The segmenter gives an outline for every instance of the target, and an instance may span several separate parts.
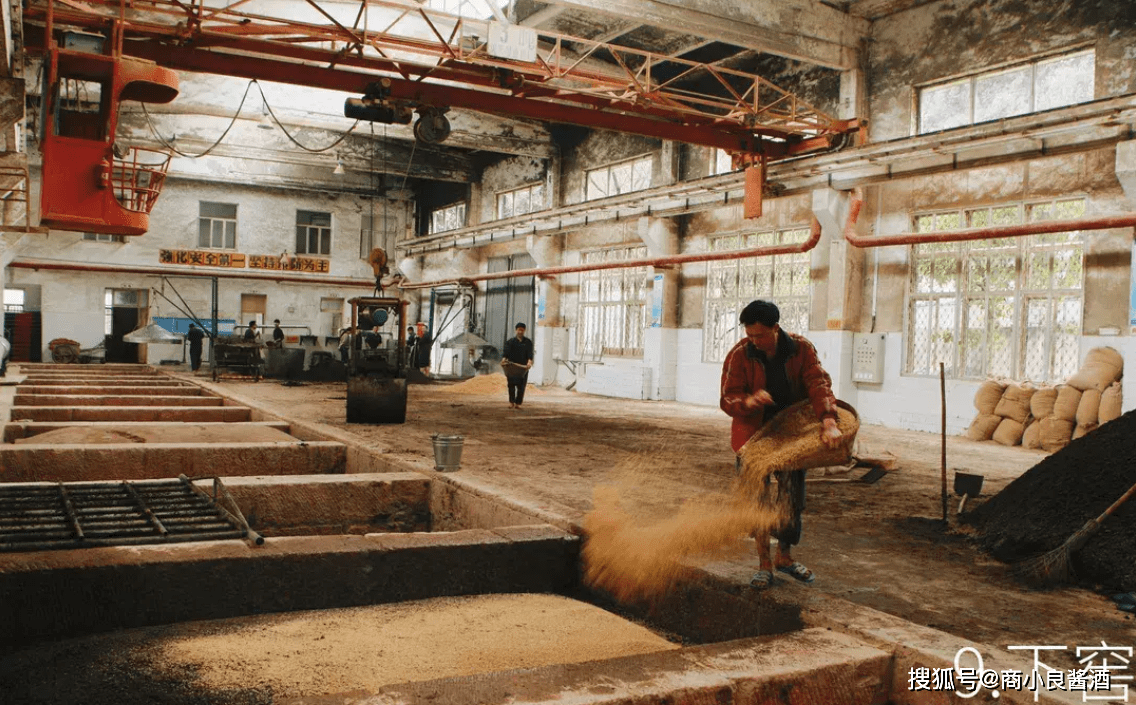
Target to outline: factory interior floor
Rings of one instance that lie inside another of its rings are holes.
[[[526,516],[581,535],[597,492],[619,492],[621,506],[647,536],[685,504],[723,495],[735,479],[734,456],[728,447],[729,419],[717,409],[680,403],[623,400],[530,386],[522,409],[511,409],[501,375],[411,386],[405,425],[349,425],[345,422],[346,392],[343,383],[286,383],[272,379],[229,378],[214,382],[206,375],[165,368],[173,384],[197,384],[205,395],[226,397],[223,409],[255,408],[260,423],[240,427],[249,433],[276,433],[272,425],[289,428],[292,435],[347,448],[347,472],[404,473],[403,480],[423,475],[507,504]],[[946,660],[960,648],[974,643],[985,655],[1005,656],[1013,645],[1063,645],[1067,650],[1046,654],[1048,665],[1065,669],[1079,667],[1076,647],[1098,644],[1130,645],[1134,617],[1115,608],[1105,587],[1085,584],[1041,591],[1020,584],[1003,565],[982,552],[955,517],[958,497],[949,496],[949,524],[941,523],[941,436],[863,425],[854,450],[857,456],[894,457],[894,467],[873,482],[862,481],[866,468],[810,470],[804,539],[793,555],[815,571],[818,579],[807,587],[782,576],[763,594],[746,587],[757,564],[751,540],[739,536],[731,556],[691,560],[714,579],[775,612],[784,604],[812,611],[801,639],[818,639],[825,631],[875,635],[873,644],[919,642]],[[947,467],[985,476],[982,494],[969,505],[977,506],[1046,457],[1046,453],[947,437]],[[460,469],[440,474],[435,469],[433,434],[460,435],[463,443]],[[16,367],[0,387],[0,419],[18,420],[20,406],[9,410],[20,371]],[[186,449],[213,442],[214,427],[186,424],[177,439]],[[226,468],[214,458],[209,470],[221,476],[247,475],[260,468]],[[51,646],[28,652],[28,658],[53,659]],[[807,653],[844,653],[831,644]],[[283,539],[275,550],[288,552],[298,545]],[[896,654],[897,673],[910,661]],[[84,437],[83,443],[122,442]],[[667,668],[683,671],[692,667],[676,663]],[[864,650],[863,642],[853,640],[849,648]],[[365,470],[352,457],[367,457]],[[499,696],[508,701],[508,680]],[[872,618],[872,609],[892,617]],[[703,659],[696,650],[683,658]]]
[[[345,394],[342,384],[283,385],[276,380],[201,382],[213,390],[292,421],[312,423],[386,453],[397,467],[433,472],[432,433],[462,435],[461,468],[454,474],[466,483],[554,517],[565,528],[578,529],[591,507],[596,487],[618,486],[625,507],[632,507],[649,523],[690,499],[727,489],[734,476],[734,456],[728,445],[729,419],[718,409],[673,402],[623,400],[530,386],[521,410],[510,409],[501,375],[452,384],[411,385],[405,426],[366,426],[345,424]],[[793,555],[817,573],[815,583],[804,587],[781,575],[770,589],[819,591],[1000,650],[1011,645],[1065,645],[1071,650],[1050,660],[1054,666],[1076,666],[1075,645],[1130,644],[1134,617],[1116,609],[1103,586],[1083,585],[1041,591],[1024,586],[1003,565],[979,551],[955,519],[958,497],[949,495],[949,529],[942,526],[940,435],[863,425],[857,438],[859,455],[896,455],[897,467],[873,484],[859,482],[863,467],[844,473],[813,471],[808,486],[803,541]],[[1047,456],[1043,452],[947,437],[947,467],[985,476],[982,496],[971,501],[972,509]],[[744,585],[758,565],[752,556],[705,565],[710,572]]]

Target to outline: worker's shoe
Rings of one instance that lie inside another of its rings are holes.
[[[815,580],[815,574],[805,566],[799,562],[794,562],[788,565],[777,566],[775,570],[786,574],[795,579],[806,584],[811,583]]]
[[[761,569],[754,573],[751,579],[750,584],[751,587],[757,590],[763,590],[771,586],[774,581],[774,576],[771,570]]]

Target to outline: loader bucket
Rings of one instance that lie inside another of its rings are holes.
[[[377,375],[349,376],[347,383],[347,422],[373,424],[404,423],[407,409],[407,387],[406,380],[401,378],[393,378]]]

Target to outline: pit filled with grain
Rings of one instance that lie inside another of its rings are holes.
[[[6,658],[0,671],[0,690],[21,704],[78,703],[129,705],[136,703],[268,703],[280,699],[340,693],[370,693],[386,685],[561,664],[585,662],[680,648],[645,628],[589,604],[550,594],[512,594],[440,598],[387,605],[264,615],[148,628],[51,643]]]

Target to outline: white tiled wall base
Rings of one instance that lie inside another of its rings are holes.
[[[617,362],[610,363],[605,360],[604,364],[588,364],[577,382],[576,389],[583,393],[630,399],[650,399],[652,370],[638,363],[632,364]]]

